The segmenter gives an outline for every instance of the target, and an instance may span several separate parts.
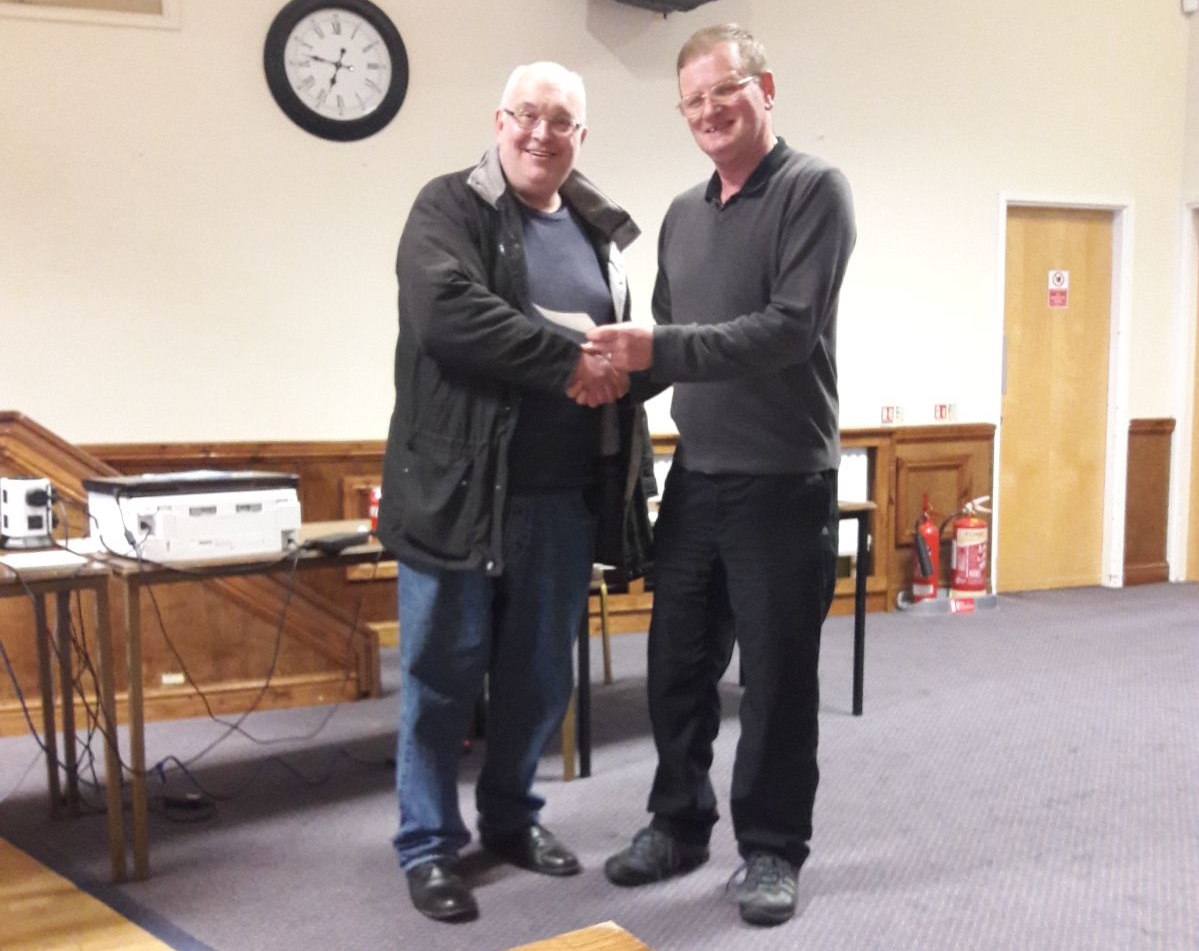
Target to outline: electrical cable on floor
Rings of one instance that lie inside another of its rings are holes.
[[[2,638],[0,638],[0,655],[12,683],[19,706],[30,733],[43,753],[47,752],[47,748],[32,720],[26,699],[21,688]]]
[[[38,750],[34,754],[28,764],[16,779],[10,789],[0,794],[0,805],[3,805],[21,786],[28,775],[42,759],[44,755],[44,751]]]
[[[95,755],[91,745],[96,731],[103,732],[97,713],[88,703],[79,681],[74,680],[72,686],[81,698],[85,713],[86,739],[80,743],[78,732],[76,736],[77,751],[81,746],[85,756],[79,757],[76,769],[76,779],[81,788],[88,787],[100,793],[104,788],[95,772]],[[50,756],[47,743],[33,722],[28,703],[2,640],[0,640],[0,653],[29,733],[38,747],[41,756]],[[38,597],[20,571],[8,566],[24,589],[29,600],[34,603]],[[68,624],[72,643],[78,645],[81,641],[76,636],[74,619],[68,616]],[[59,646],[56,639],[51,637],[48,641],[48,645],[55,658],[59,660]],[[55,756],[54,768],[66,772],[61,757]],[[84,778],[80,768],[85,764],[91,770],[91,781]],[[105,806],[89,802],[85,798],[84,803],[96,811],[104,811]],[[86,651],[82,651],[80,657],[87,657]],[[86,662],[90,669],[90,656]],[[65,703],[67,698],[59,698]]]
[[[304,733],[272,738],[256,737],[242,726],[266,695],[277,672],[288,610],[297,584],[298,562],[305,548],[297,547],[284,552],[278,559],[229,570],[228,566],[212,569],[151,561],[141,556],[142,545],[126,531],[139,568],[152,567],[201,580],[232,576],[261,574],[264,564],[290,562],[282,607],[276,624],[268,673],[248,707],[230,722],[216,713],[208,697],[190,673],[180,651],[170,635],[152,585],[146,588],[163,639],[184,675],[184,679],[199,698],[211,720],[227,730],[185,761],[170,754],[145,770],[147,777],[154,775],[165,786],[171,771],[179,770],[194,790],[182,794],[164,793],[150,797],[161,815],[173,821],[198,822],[214,817],[217,801],[228,801],[243,793],[273,762],[311,788],[329,782],[337,762],[343,758],[360,765],[394,768],[394,759],[387,756],[378,761],[357,756],[346,749],[334,750],[317,776],[310,777],[278,755],[261,760],[247,778],[230,791],[219,793],[204,789],[191,767],[235,733],[258,746],[311,740],[322,733],[343,704],[332,703],[314,728]],[[102,792],[103,786],[94,772],[97,759],[93,745],[96,732],[105,735],[98,709],[90,703],[83,689],[85,672],[90,677],[94,696],[98,697],[98,674],[88,647],[80,596],[76,591],[79,624],[70,618],[71,641],[81,661],[73,684],[86,712],[87,738],[81,742],[85,755],[79,759],[91,770],[92,782],[80,780],[82,784]],[[354,637],[359,625],[363,601],[360,596],[348,627],[344,650],[346,658],[352,658]],[[34,725],[6,654],[4,659],[19,696],[28,727],[44,755],[46,748]],[[68,538],[54,546],[84,558],[79,571],[91,561],[104,565],[107,559],[88,556],[70,547]],[[348,662],[336,694],[341,697],[351,678],[352,668]],[[79,507],[95,527],[95,521],[84,504],[65,499],[65,504]],[[101,540],[106,554],[125,559],[129,556],[114,551]],[[105,808],[102,804],[86,803],[101,813]],[[376,574],[382,555],[381,551],[373,563]],[[132,769],[129,763],[121,762],[122,769]],[[51,644],[57,656],[58,643]]]
[[[234,730],[251,742],[261,746],[310,740],[321,734],[343,704],[332,704],[313,729],[305,733],[267,739],[253,736],[241,726],[265,693],[265,685],[251,707],[231,725],[213,715],[213,721],[229,726],[229,730],[185,761],[172,755],[161,760],[147,771],[148,775],[153,774],[165,785],[172,770],[180,771],[198,794],[214,804],[236,798],[252,785],[269,765],[278,765],[309,787],[323,785],[332,777],[337,761],[344,758],[359,765],[394,768],[394,759],[371,760],[356,756],[345,749],[333,751],[320,774],[315,778],[309,776],[280,756],[270,756],[260,761],[247,777],[232,789],[219,793],[205,788],[190,767],[226,739]],[[158,798],[163,807],[162,813],[169,818],[182,811],[188,815],[184,821],[198,821],[191,814],[196,808],[189,797],[187,805],[180,805],[178,796],[165,795]],[[358,629],[363,599],[359,599],[347,629],[346,654],[350,656],[354,633]],[[277,663],[279,641],[282,636],[285,616],[281,616],[276,631],[276,646],[272,660],[271,677]],[[289,577],[287,604],[294,587],[296,570],[294,565]],[[350,673],[348,665],[338,691],[339,696],[349,681]],[[183,661],[174,645],[166,638],[182,667]],[[159,623],[165,638],[166,632],[161,613],[157,611]],[[185,669],[185,676],[195,689],[200,691]]]

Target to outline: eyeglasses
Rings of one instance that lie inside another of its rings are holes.
[[[515,111],[503,107],[502,111],[513,119],[520,128],[526,131],[533,131],[540,122],[544,121],[549,132],[556,136],[563,137],[569,136],[581,127],[582,123],[566,116],[544,116],[537,113],[523,109]]]
[[[711,87],[705,92],[696,93],[680,99],[677,105],[680,112],[687,118],[695,118],[702,113],[706,102],[710,102],[714,106],[722,106],[729,105],[748,84],[759,80],[759,75],[752,75],[736,80],[726,80]]]

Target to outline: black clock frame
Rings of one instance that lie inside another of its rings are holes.
[[[405,46],[399,32],[386,13],[369,0],[290,0],[277,14],[268,31],[264,46],[264,67],[268,86],[276,103],[296,125],[321,138],[337,141],[355,141],[373,135],[387,125],[400,110],[406,95],[409,77],[409,65]],[[387,47],[391,58],[391,83],[379,106],[369,114],[355,119],[339,120],[315,113],[295,93],[287,79],[285,68],[286,47],[292,30],[306,16],[321,9],[340,9],[360,17],[376,29]]]

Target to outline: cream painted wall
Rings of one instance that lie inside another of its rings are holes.
[[[1124,0],[926,0],[919,4],[857,0],[721,0],[666,18],[606,0],[466,0],[438,4],[379,0],[405,36],[413,72],[407,103],[389,128],[362,143],[325,143],[292,126],[271,100],[261,70],[261,42],[281,0],[182,0],[182,26],[170,31],[0,18],[0,408],[18,409],[74,442],[383,438],[392,403],[391,358],[395,331],[393,253],[408,206],[428,177],[471,163],[491,141],[491,112],[513,64],[552,57],[580,71],[588,82],[590,131],[580,166],[634,213],[646,234],[629,253],[639,319],[647,320],[657,226],[671,196],[709,172],[673,107],[675,52],[692,29],[709,22],[737,19],[764,39],[778,79],[777,129],[792,145],[824,155],[845,169],[855,190],[861,237],[843,295],[840,352],[845,426],[875,425],[881,403],[903,404],[908,422],[930,422],[933,402],[955,402],[961,420],[998,421],[1002,197],[1131,204],[1133,211],[1129,330],[1131,416],[1178,416],[1173,366],[1179,294],[1179,216],[1185,189],[1195,198],[1197,141],[1195,28],[1173,0],[1131,4]],[[650,408],[655,430],[671,429],[664,401]],[[929,380],[914,367],[927,360],[938,370]]]
[[[1199,205],[1199,13],[1190,15],[1190,32],[1187,104],[1186,151],[1184,162],[1184,192],[1191,203]]]

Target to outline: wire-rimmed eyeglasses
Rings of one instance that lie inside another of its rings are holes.
[[[707,101],[714,106],[724,106],[730,104],[747,85],[760,79],[758,74],[736,79],[724,80],[703,92],[694,93],[679,100],[677,107],[686,118],[694,118],[701,114]]]
[[[572,118],[562,115],[554,116],[544,115],[525,109],[512,110],[507,108],[502,108],[503,112],[511,117],[520,128],[526,131],[533,131],[540,122],[544,121],[549,132],[556,136],[566,137],[572,134],[583,124]]]

